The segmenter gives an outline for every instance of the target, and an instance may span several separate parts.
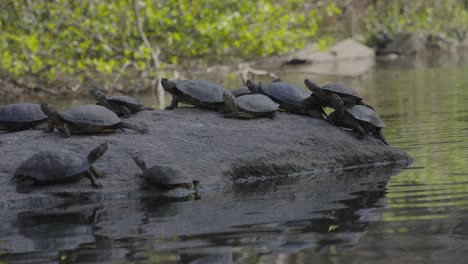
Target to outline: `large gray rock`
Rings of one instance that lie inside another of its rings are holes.
[[[96,201],[141,195],[142,178],[135,176],[140,170],[130,157],[130,153],[139,153],[149,166],[157,164],[171,167],[189,175],[200,181],[201,192],[221,192],[233,189],[234,183],[249,182],[277,175],[287,176],[299,172],[317,172],[383,165],[397,163],[405,165],[410,163],[411,159],[406,153],[382,144],[370,136],[361,141],[356,139],[354,133],[330,125],[324,121],[294,114],[281,113],[276,120],[264,119],[249,120],[223,119],[214,111],[192,108],[180,108],[173,111],[145,111],[129,119],[128,122],[146,123],[151,133],[143,135],[134,132],[78,136],[74,135],[66,140],[57,133],[50,134],[39,131],[27,131],[0,134],[0,151],[2,155],[0,162],[0,208],[20,208],[53,206],[72,201]],[[50,148],[65,148],[86,155],[96,146],[106,140],[111,144],[108,152],[96,163],[96,167],[106,173],[106,178],[100,181],[105,186],[101,189],[94,189],[86,179],[75,183],[37,187],[31,194],[20,194],[15,191],[15,183],[10,180],[19,164],[38,151]]]

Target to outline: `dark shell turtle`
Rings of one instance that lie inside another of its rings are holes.
[[[362,98],[351,88],[343,84],[339,83],[330,83],[320,87],[315,83],[309,79],[305,79],[304,82],[307,88],[313,92],[313,96],[320,99],[323,107],[331,107],[335,109],[341,105],[347,106],[360,105],[364,105],[368,107],[374,109],[371,106],[364,103]]]
[[[54,128],[60,131],[64,134],[64,137],[68,137],[72,134],[82,134],[106,132],[113,132],[117,130],[126,128],[129,129],[134,130],[140,133],[147,133],[148,131],[146,127],[140,125],[123,122],[115,113],[100,105],[84,105],[73,107],[65,111],[58,113],[54,106],[44,103],[40,105],[42,110],[49,118],[49,124],[45,132],[53,132]]]
[[[39,104],[29,103],[17,103],[15,104],[6,105],[0,107],[0,131],[16,131],[34,128],[46,121],[47,117],[42,111]]]
[[[239,88],[237,89],[231,90],[232,95],[236,97],[239,97],[245,95],[252,94],[250,90],[246,87],[241,87],[243,88]]]
[[[224,99],[225,104],[225,108],[224,117],[229,118],[241,118],[250,119],[258,117],[266,117],[273,118],[277,116],[279,104],[278,104],[273,101],[268,97],[262,94],[249,94],[241,96],[236,98],[232,96],[229,92],[225,92]]]
[[[134,154],[132,157],[136,164],[140,167],[143,172],[142,177],[151,184],[158,187],[165,189],[173,189],[178,188],[193,189],[198,183],[198,182],[184,175],[179,171],[178,171],[166,166],[155,165],[149,168],[147,167],[145,162],[139,157]]]
[[[130,117],[131,115],[141,111],[148,110],[155,110],[150,107],[144,106],[142,101],[128,96],[123,95],[117,96],[111,96],[107,97],[104,92],[98,89],[94,88],[89,92],[98,102],[98,104],[103,106],[116,113],[117,115],[125,117]]]
[[[358,134],[358,138],[361,139],[365,136],[366,132],[371,134],[375,137],[380,140],[384,143],[388,145],[381,131],[385,126],[384,122],[380,118],[376,111],[366,106],[362,105],[356,105],[352,106],[344,107],[344,112],[340,114],[338,111],[333,112],[327,119],[330,123],[334,124],[355,130]]]
[[[164,89],[173,96],[170,106],[166,107],[167,110],[171,110],[177,107],[179,102],[205,108],[214,108],[222,111],[224,105],[223,94],[225,90],[223,87],[211,82],[204,80],[192,80],[172,81],[162,77],[161,82]]]
[[[30,192],[33,185],[42,185],[77,181],[83,177],[88,178],[94,187],[102,187],[95,179],[104,176],[92,165],[108,150],[108,143],[104,143],[92,150],[86,158],[82,157],[78,153],[63,149],[57,149],[42,151],[35,154],[22,163],[17,169],[13,178],[17,183],[17,192]]]
[[[280,105],[280,108],[290,112],[306,115],[319,118],[323,118],[324,114],[323,109],[317,107],[316,109],[310,108],[305,108],[304,100],[310,96],[311,92],[305,90],[288,83],[280,81],[274,81],[270,83],[255,83],[247,79],[247,86],[252,93],[258,93],[263,94],[267,96]]]

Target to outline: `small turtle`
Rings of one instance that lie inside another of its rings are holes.
[[[41,107],[42,111],[49,117],[49,123],[45,132],[53,132],[54,128],[60,131],[64,134],[64,137],[68,137],[72,134],[82,134],[106,132],[113,132],[119,129],[123,129],[125,128],[137,131],[140,133],[147,133],[148,131],[146,127],[140,125],[123,122],[115,113],[100,105],[84,105],[73,107],[65,111],[59,113],[54,106],[42,102]]]
[[[211,82],[203,80],[192,80],[172,81],[162,77],[161,82],[162,86],[166,91],[172,95],[172,101],[170,105],[164,109],[171,110],[177,107],[179,102],[205,108],[214,108],[219,110],[217,111],[222,111],[224,107],[223,94],[225,90],[223,87]]]
[[[76,153],[65,149],[57,149],[42,151],[35,154],[22,163],[17,169],[13,178],[17,183],[17,192],[26,193],[31,191],[33,185],[42,185],[77,181],[83,177],[88,178],[94,187],[102,187],[95,179],[100,178],[104,175],[92,165],[108,150],[108,144],[107,142],[100,145],[91,151],[85,159]]]
[[[358,134],[358,139],[361,139],[365,136],[366,132],[372,134],[376,138],[380,140],[384,143],[388,145],[381,131],[385,126],[384,122],[380,118],[378,114],[372,109],[366,106],[362,105],[356,105],[344,107],[344,112],[340,113],[337,110],[329,115],[327,119],[330,123],[355,130]]]
[[[17,131],[24,130],[32,128],[36,128],[47,120],[47,116],[42,112],[39,104],[29,103],[17,103],[15,104],[6,105],[0,107],[0,131]]]
[[[308,104],[309,102],[318,103],[323,107],[331,107],[335,109],[341,105],[347,106],[360,105],[364,105],[369,107],[373,109],[372,107],[364,103],[362,98],[351,88],[339,83],[330,83],[320,87],[315,83],[308,79],[305,79],[304,82],[307,88],[313,92],[313,96],[307,99],[305,103]],[[339,102],[343,100],[343,103]]]
[[[249,94],[241,96],[236,98],[232,96],[229,92],[225,92],[224,95],[225,108],[224,117],[227,118],[237,118],[252,119],[258,117],[268,117],[272,119],[278,115],[278,109],[279,105],[273,101],[268,97],[262,94]]]
[[[323,118],[325,114],[322,108],[317,106],[316,108],[311,107],[305,108],[304,100],[310,96],[311,92],[305,90],[288,83],[280,81],[280,80],[269,83],[255,83],[247,79],[247,86],[252,93],[257,93],[263,94],[269,97],[274,101],[279,104],[280,108],[290,112],[306,115],[318,118]]]
[[[142,177],[147,181],[153,185],[160,188],[168,190],[177,188],[194,189],[198,185],[198,181],[191,179],[180,172],[169,167],[165,166],[155,165],[147,169],[146,163],[139,157],[135,155],[132,155],[134,162],[140,167],[143,172]]]
[[[144,106],[142,101],[131,97],[122,95],[118,96],[112,96],[106,97],[103,91],[96,88],[90,89],[90,93],[98,102],[98,104],[103,106],[114,112],[118,115],[127,118],[136,113],[141,111],[150,110],[155,110],[150,107]]]
[[[245,95],[247,95],[252,94],[248,88],[246,87],[241,87],[243,88],[239,88],[229,91],[231,92],[233,96],[238,97]]]

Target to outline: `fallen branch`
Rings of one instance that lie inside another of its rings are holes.
[[[251,79],[255,76],[269,76],[273,79],[275,79],[279,78],[277,74],[276,73],[265,70],[261,70],[252,68],[249,64],[239,64],[238,66],[240,78],[242,79],[244,85],[246,85],[247,79]]]

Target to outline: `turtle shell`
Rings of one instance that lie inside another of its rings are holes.
[[[169,188],[180,186],[192,186],[193,180],[185,176],[178,171],[166,166],[155,165],[151,167],[144,171],[143,176],[144,178],[154,185]]]
[[[273,82],[269,83],[261,83],[260,87],[263,93],[271,98],[277,102],[285,103],[291,105],[302,107],[304,106],[303,101],[311,95],[311,92],[295,86],[291,84],[283,82]]]
[[[47,119],[47,116],[43,113],[39,104],[29,103],[17,103],[15,104],[6,105],[0,107],[0,122],[32,122],[39,121]]]
[[[56,149],[52,150],[48,150],[39,152],[35,154],[22,163],[17,169],[14,176],[22,176],[29,177],[40,182],[49,182],[65,180],[66,178],[74,176],[84,172],[90,168],[90,164],[87,159],[81,157],[75,153],[64,149]]]
[[[362,98],[351,88],[343,84],[339,83],[330,83],[328,84],[327,84],[322,87],[320,87],[324,90],[341,95],[354,97],[357,99],[362,100]]]
[[[71,123],[78,124],[88,124],[96,126],[112,126],[117,124],[121,122],[121,119],[113,112],[102,106],[98,105],[81,105],[79,106],[73,107],[65,111],[59,113],[60,117],[64,120]]]
[[[370,123],[377,127],[383,128],[385,126],[384,122],[380,119],[379,115],[372,109],[366,106],[360,105],[356,105],[345,109],[347,110],[345,111],[349,113],[354,117],[354,118],[361,121]]]
[[[223,87],[211,82],[203,80],[184,80],[182,81],[177,81],[175,86],[177,90],[181,91],[181,92],[194,98],[202,102],[211,103],[220,103],[224,102],[223,98],[223,94],[225,90]]]
[[[253,112],[272,112],[278,109],[279,105],[266,96],[261,94],[246,94],[248,95],[241,96],[235,99],[236,103],[237,106],[242,109],[246,111]]]
[[[248,88],[244,87],[240,88],[232,90],[231,91],[231,92],[233,96],[237,97],[245,95],[252,94],[250,90]]]
[[[122,95],[118,96],[111,96],[107,97],[107,100],[112,103],[113,102],[120,104],[126,104],[131,105],[135,107],[139,107],[143,106],[143,102],[142,101],[128,96]]]

